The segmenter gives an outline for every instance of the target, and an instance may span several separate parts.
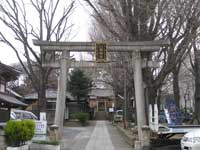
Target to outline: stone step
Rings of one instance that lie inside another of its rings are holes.
[[[100,112],[96,112],[96,114],[95,119],[98,120],[107,120],[107,113],[103,111],[98,111]]]

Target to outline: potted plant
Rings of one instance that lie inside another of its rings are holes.
[[[58,141],[34,141],[34,142],[30,144],[29,150],[60,150],[60,145]]]
[[[29,148],[28,144],[27,146],[26,143],[26,142],[32,139],[34,135],[35,126],[35,122],[32,120],[9,120],[6,125],[4,130],[7,144],[8,144],[7,150],[28,150]]]

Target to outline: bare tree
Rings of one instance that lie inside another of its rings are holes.
[[[190,63],[192,68],[191,71],[195,79],[195,92],[194,96],[195,102],[195,115],[193,119],[196,119],[199,124],[200,122],[200,109],[199,111],[200,103],[200,52],[198,47],[199,43],[199,32],[197,32],[198,36],[194,42],[193,43],[193,50],[190,54],[189,57],[190,55]]]
[[[169,48],[163,48],[157,53],[152,54],[150,53],[143,54],[143,57],[147,58],[147,60],[154,60],[156,59],[161,61],[161,67],[157,69],[153,68],[147,68],[143,70],[144,76],[144,80],[147,86],[148,95],[150,103],[154,103],[158,90],[163,86],[163,82],[168,75],[172,72],[177,73],[181,63],[184,59],[188,52],[191,48],[191,45],[196,36],[195,32],[199,29],[200,11],[200,1],[196,0],[153,0],[149,1],[145,0],[139,0],[135,1],[131,0],[122,0],[118,1],[112,0],[98,0],[94,1],[90,0],[84,0],[90,7],[93,11],[92,15],[96,22],[95,22],[102,34],[96,37],[106,40],[125,41],[147,40],[166,39],[170,40],[170,44]],[[131,59],[131,57],[128,53],[125,60]],[[179,88],[174,82],[175,88]],[[120,60],[121,56],[116,59]],[[175,90],[175,94],[176,93],[180,92]],[[174,79],[177,80],[178,78]]]
[[[35,49],[32,43],[32,39],[51,41],[52,40],[58,41],[63,40],[69,36],[70,30],[72,26],[68,21],[74,7],[74,2],[73,0],[69,3],[63,5],[60,0],[51,1],[45,0],[31,0],[27,1],[23,0],[5,0],[0,3],[0,20],[4,27],[0,29],[0,41],[6,44],[15,52],[17,57],[25,72],[28,76],[35,90],[38,94],[40,111],[46,111],[46,105],[45,94],[46,86],[51,69],[42,67],[42,59],[40,50]]]

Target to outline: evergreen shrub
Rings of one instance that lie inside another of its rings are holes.
[[[32,139],[34,135],[35,125],[35,124],[34,120],[11,120],[9,121],[8,121],[4,129],[7,143],[10,146],[16,147],[19,146],[24,145],[26,141],[28,141]]]
[[[78,119],[79,122],[83,125],[85,125],[89,118],[89,114],[84,112],[78,112],[74,114],[75,118]]]
[[[59,141],[35,141],[32,143],[40,144],[53,145],[59,145],[60,144]]]

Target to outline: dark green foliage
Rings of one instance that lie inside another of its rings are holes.
[[[33,143],[41,144],[54,145],[59,145],[59,141],[34,141]]]
[[[68,90],[72,95],[73,96],[77,98],[77,100],[83,99],[87,97],[91,87],[92,86],[91,81],[84,73],[84,72],[79,69],[74,69],[76,70],[73,70],[70,76],[70,79],[69,79],[67,87],[68,87]]]
[[[79,120],[79,122],[83,125],[85,125],[89,118],[89,114],[84,112],[78,112],[74,114],[75,118]]]
[[[4,130],[5,132],[6,140],[8,144],[8,145],[13,146],[19,146],[25,144],[25,142],[32,139],[34,135],[35,126],[35,122],[32,120],[16,120],[9,120],[6,125]]]

